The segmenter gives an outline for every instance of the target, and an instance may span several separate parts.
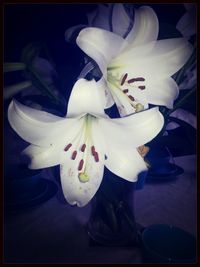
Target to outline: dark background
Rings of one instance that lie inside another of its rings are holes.
[[[87,24],[87,19],[86,14],[92,11],[96,8],[97,4],[4,4],[4,62],[15,62],[20,61],[21,52],[24,47],[31,42],[39,41],[44,42],[47,46],[54,62],[60,78],[60,87],[63,93],[68,97],[72,87],[83,66],[83,53],[75,44],[66,43],[64,35],[67,28],[79,24]],[[60,210],[56,210],[56,204],[52,209],[50,205],[42,212],[36,210],[32,219],[31,212],[22,214],[5,217],[5,256],[7,262],[37,262],[35,255],[44,262],[47,256],[55,254],[63,264],[64,262],[64,254],[69,254],[66,246],[66,253],[64,250],[64,243],[68,237],[65,231],[68,227],[65,221],[66,226],[61,224],[61,220],[57,221],[57,228],[51,223],[57,216],[62,219],[62,213],[69,212],[69,218],[73,217],[75,211],[62,199],[62,205],[67,205],[66,209],[59,207]],[[180,35],[175,29],[176,24],[185,11],[183,4],[146,4],[153,7],[158,17],[160,24],[159,38],[179,37]],[[6,117],[8,104],[11,100],[6,100],[4,104],[4,165],[8,165],[12,153],[16,153],[16,157],[27,144],[21,140],[9,126]],[[174,133],[173,140],[169,143],[173,149],[173,156],[190,155],[195,153],[195,132],[191,129],[185,132],[182,130]],[[196,95],[193,95],[187,102],[184,107],[196,115]],[[6,76],[4,82],[10,84],[16,81],[16,76],[11,78]],[[25,225],[27,220],[35,232],[31,233],[27,230],[28,234],[24,230],[25,228],[29,229],[29,225]],[[47,229],[57,230],[49,235],[42,221],[47,222]],[[88,216],[87,210],[84,216],[84,210],[79,209],[76,214],[81,214],[83,218]],[[71,259],[79,256],[75,251],[76,247],[74,247],[74,255],[72,252]],[[80,237],[71,235],[70,242]],[[55,239],[55,244],[51,246],[50,238]],[[63,234],[66,239],[61,241],[59,239]],[[182,138],[182,142],[179,146],[177,141]],[[62,257],[59,251],[59,248],[63,252]],[[12,145],[17,149],[12,150]],[[47,218],[42,218],[43,213]],[[60,246],[57,250],[56,243]],[[41,224],[44,227],[39,230]],[[29,245],[33,252],[28,249]],[[77,228],[81,232],[82,228]],[[52,260],[56,262],[56,258]],[[139,4],[134,6],[140,6]]]

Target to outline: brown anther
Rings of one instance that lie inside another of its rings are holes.
[[[121,81],[121,86],[124,84],[128,76],[127,72],[123,77]]]
[[[128,93],[129,90],[128,89],[124,89],[123,91],[125,94]]]
[[[78,171],[81,171],[84,163],[84,160],[82,158],[80,162],[79,161]]]
[[[93,145],[91,148],[92,155],[94,156],[96,152],[95,149],[95,147]]]
[[[139,81],[144,81],[146,80],[142,77],[136,77],[138,78],[133,78],[128,80],[129,85],[131,83],[133,83]]]
[[[132,96],[130,95],[128,96],[131,101],[135,101],[135,98]]]
[[[144,90],[145,88],[145,86],[138,86],[139,89]]]
[[[74,151],[72,154],[71,159],[74,160],[75,160],[75,159],[77,155],[77,151]]]
[[[98,162],[99,162],[99,157],[97,152],[95,152],[94,157],[95,161]]]
[[[68,151],[69,149],[72,145],[70,142],[64,149],[64,151]]]
[[[86,147],[86,144],[83,144],[81,148],[81,151],[84,152]]]

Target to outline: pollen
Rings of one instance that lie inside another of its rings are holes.
[[[121,82],[121,86],[124,84],[128,76],[127,72],[122,78]]]
[[[73,151],[71,158],[72,160],[76,160],[75,159],[77,155],[77,151]]]
[[[131,101],[135,101],[135,98],[131,95],[128,96]]]
[[[124,89],[123,91],[125,94],[129,92],[129,90],[128,89]]]
[[[84,152],[86,147],[86,144],[83,144],[81,148],[81,151]]]
[[[129,85],[131,83],[133,83],[139,81],[144,81],[146,80],[142,77],[136,77],[138,78],[133,78],[128,80]]]
[[[79,177],[80,182],[83,182],[84,183],[89,181],[89,176],[85,173],[79,173],[78,177]]]
[[[95,155],[96,151],[95,152],[95,147],[93,145],[91,148],[91,152],[93,156]]]
[[[84,161],[83,159],[79,162],[78,171],[81,171],[83,167]]]
[[[69,149],[72,145],[70,142],[64,149],[64,151],[68,151]]]
[[[139,89],[144,90],[145,88],[145,86],[138,86]]]
[[[99,157],[97,152],[95,152],[94,157],[95,161],[98,162],[99,162]]]

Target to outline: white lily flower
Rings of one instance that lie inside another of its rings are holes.
[[[120,115],[123,116],[136,112],[148,107],[148,104],[163,105],[172,108],[174,100],[177,98],[179,92],[177,83],[170,77],[175,73],[186,63],[192,52],[192,46],[183,38],[178,38],[161,40],[157,40],[159,28],[157,16],[151,7],[144,6],[135,11],[135,19],[133,28],[125,39],[114,33],[101,29],[89,27],[82,30],[79,34],[76,41],[78,46],[90,57],[97,63],[103,75],[102,82],[108,85],[106,94],[109,99],[106,109],[116,102]]]
[[[115,174],[131,182],[135,182],[139,173],[146,170],[146,166],[144,161],[137,150],[137,147],[152,140],[159,132],[163,126],[164,121],[163,117],[157,108],[155,108],[122,118],[116,119],[110,119],[104,112],[102,101],[102,90],[99,89],[99,84],[94,81],[87,81],[84,79],[79,79],[74,86],[70,98],[66,117],[60,117],[22,105],[15,100],[11,102],[8,111],[8,118],[12,127],[23,139],[31,144],[22,152],[31,158],[30,169],[37,169],[60,165],[60,172],[62,188],[66,199],[72,205],[76,204],[81,207],[87,204],[95,194],[101,183],[104,170],[104,165]]]

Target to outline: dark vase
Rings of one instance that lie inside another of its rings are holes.
[[[127,181],[112,174],[105,173],[102,183],[96,195],[92,201],[92,206],[90,218],[87,227],[87,231],[92,245],[113,246],[133,246],[138,244],[137,226],[135,222],[134,209],[134,196],[135,184]]]

